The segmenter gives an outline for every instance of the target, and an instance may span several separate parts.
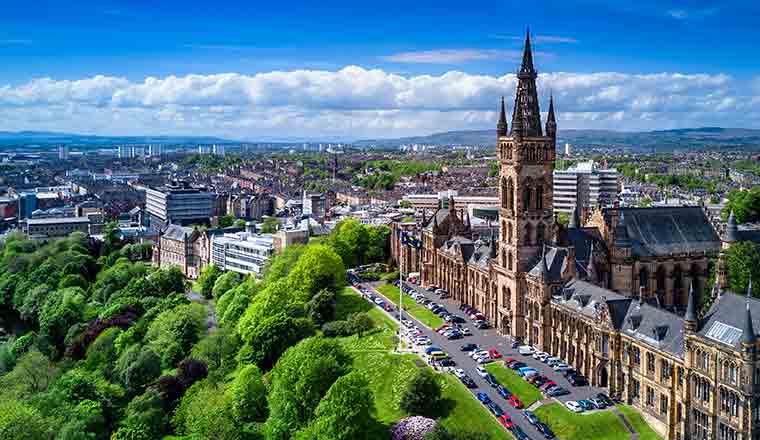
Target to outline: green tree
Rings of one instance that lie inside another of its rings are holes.
[[[349,371],[352,360],[349,354],[334,340],[321,338],[310,338],[287,350],[270,374],[271,385],[268,400],[270,414],[266,424],[267,440],[288,439],[311,420],[317,406],[335,381]]]
[[[274,217],[266,217],[263,221],[260,232],[270,234],[275,233],[279,229],[280,223],[278,219]]]
[[[254,365],[247,365],[242,367],[227,391],[231,402],[232,413],[236,420],[243,423],[262,422],[266,420],[268,414],[267,407],[267,391],[260,369]]]
[[[557,219],[558,223],[559,223],[565,227],[568,227],[569,225],[570,218],[570,214],[565,212],[559,212],[557,215]]]
[[[157,378],[161,373],[161,358],[149,347],[145,347],[135,344],[122,353],[115,365],[114,372],[114,376],[120,384],[124,386],[127,392],[134,395],[142,391]]]
[[[13,394],[21,396],[31,396],[45,391],[54,380],[56,373],[56,369],[46,356],[36,349],[31,349],[19,358],[13,370],[0,378],[0,387],[3,389],[3,393]]]
[[[206,363],[210,373],[210,378],[214,379],[218,378],[222,380],[238,366],[235,358],[241,343],[236,330],[222,327],[201,339],[193,348],[191,352],[191,357]]]
[[[418,415],[430,417],[434,417],[437,413],[440,404],[441,394],[441,389],[440,385],[429,369],[420,369],[416,373],[401,396],[399,404],[400,409],[410,415]]]
[[[241,435],[238,424],[232,422],[231,402],[225,392],[222,384],[214,384],[204,380],[195,383],[184,395],[171,422],[179,433],[202,439],[235,440],[240,439]]]
[[[234,223],[233,222],[233,227],[238,228],[245,228],[246,224],[246,220],[244,219],[236,219]]]
[[[250,349],[250,357],[249,361],[255,363],[264,369],[270,369],[285,350],[315,331],[307,319],[295,319],[289,316],[283,311],[264,319],[251,328],[246,328],[241,335],[244,342]]]
[[[727,218],[731,211],[733,211],[737,222],[741,224],[743,223],[760,221],[760,187],[754,187],[749,190],[735,190],[730,192],[727,197],[727,203],[722,213],[724,218]]]
[[[173,368],[178,362],[186,357],[195,343],[204,335],[207,329],[206,319],[207,313],[204,306],[196,303],[183,304],[163,312],[151,323],[145,336],[145,340],[152,349],[161,357],[163,368]]]
[[[212,293],[214,298],[218,300],[222,295],[237,286],[240,282],[240,276],[235,272],[231,271],[227,271],[217,277],[214,282],[210,293]]]
[[[299,292],[298,298],[303,301],[307,301],[320,290],[325,288],[336,291],[345,284],[345,267],[341,258],[331,247],[324,245],[309,245],[288,275],[288,283],[293,292]]]
[[[358,334],[359,338],[363,337],[364,332],[369,331],[373,326],[373,322],[370,317],[365,313],[361,312],[359,313],[354,313],[349,316],[347,322],[348,327],[353,334]]]
[[[42,440],[51,438],[47,433],[48,427],[43,418],[39,412],[31,406],[19,401],[4,399],[0,401],[0,439],[15,440]]]
[[[360,372],[353,372],[337,379],[332,385],[325,396],[321,400],[315,411],[315,418],[295,436],[295,440],[352,440],[369,439],[371,425],[373,421],[372,414],[374,407],[374,399],[367,380]]]
[[[222,216],[218,218],[218,224],[220,228],[227,228],[232,226],[236,219],[233,215],[229,214]]]
[[[117,354],[115,345],[115,341],[123,332],[117,327],[112,327],[103,331],[90,345],[87,349],[85,364],[86,368],[93,370],[99,370],[108,376],[110,375],[117,359]]]
[[[751,242],[744,241],[731,244],[725,253],[729,285],[731,290],[740,294],[746,292],[750,277],[751,275],[753,282],[753,296],[760,297],[760,252],[755,244]]]
[[[153,440],[161,437],[162,433],[166,430],[167,419],[167,415],[163,407],[162,400],[158,392],[154,388],[150,388],[142,394],[136,397],[128,404],[124,418],[120,421],[118,430],[112,438],[112,440]]]
[[[51,352],[55,353],[62,348],[65,338],[70,327],[83,319],[85,304],[85,293],[80,287],[71,287],[54,293],[48,296],[44,303],[39,316],[40,330],[40,337],[45,338],[52,344]]]
[[[211,298],[213,289],[218,278],[222,275],[222,271],[214,264],[210,264],[203,269],[196,283],[199,289],[199,293],[206,298]]]
[[[336,297],[333,291],[326,289],[322,289],[310,300],[306,304],[306,312],[307,316],[316,326],[320,326],[325,323],[334,319],[336,310]]]
[[[116,222],[110,222],[105,225],[103,232],[103,243],[101,249],[101,256],[107,256],[121,249],[120,231]]]

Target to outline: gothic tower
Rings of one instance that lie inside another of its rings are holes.
[[[529,31],[526,38],[522,64],[517,75],[518,81],[513,111],[511,131],[507,134],[505,111],[502,105],[497,131],[497,155],[500,166],[499,193],[500,197],[500,227],[499,256],[495,265],[498,281],[497,299],[499,313],[497,325],[500,332],[521,338],[525,335],[525,326],[523,305],[525,292],[525,275],[537,262],[544,244],[550,239],[553,228],[552,202],[553,198],[553,174],[555,157],[556,129],[553,100],[550,104],[544,135],[542,128],[536,84],[537,73],[533,65]]]

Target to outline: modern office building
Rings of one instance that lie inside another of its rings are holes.
[[[572,167],[565,170],[555,170],[553,174],[554,196],[553,200],[555,212],[561,212],[572,213],[577,205],[582,210],[590,211],[598,207],[610,206],[615,201],[620,190],[619,175],[616,169],[603,169],[594,161],[579,163]]]
[[[186,184],[179,183],[160,187],[146,189],[146,210],[150,215],[152,221],[165,225],[171,223],[183,225],[208,223],[210,218],[213,214],[214,195],[201,188],[193,188]]]
[[[152,144],[148,146],[148,156],[151,157],[158,157],[162,156],[163,152],[163,149],[161,144]]]
[[[223,270],[229,270],[245,274],[259,274],[267,261],[274,252],[274,240],[271,234],[254,235],[247,232],[239,232],[214,236],[212,242],[211,263]]]
[[[225,146],[222,144],[215,144],[213,145],[212,146],[212,153],[216,155],[221,155],[221,156],[225,155]]]
[[[25,192],[20,194],[18,199],[19,205],[18,213],[19,213],[19,219],[30,218],[33,212],[37,209],[37,198],[36,193],[30,192]]]
[[[68,160],[69,158],[69,147],[65,145],[60,145],[58,148],[58,159],[61,160]]]

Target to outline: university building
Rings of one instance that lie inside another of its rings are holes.
[[[577,205],[567,228],[556,221],[553,203],[557,127],[553,99],[550,99],[546,123],[542,124],[530,42],[527,37],[520,69],[511,125],[507,121],[503,98],[497,129],[496,149],[499,162],[499,218],[490,232],[473,231],[467,213],[459,209],[455,200],[425,215],[421,224],[394,224],[394,237],[408,229],[422,237],[422,249],[393,246],[394,257],[420,269],[423,285],[436,285],[448,290],[455,300],[473,305],[485,314],[497,331],[566,360],[598,386],[639,409],[648,421],[667,439],[760,440],[760,373],[755,319],[760,318],[760,301],[729,290],[722,250],[743,238],[732,216],[724,234],[719,236],[701,208],[683,207],[651,208],[600,207],[585,215]],[[717,258],[716,283],[708,285],[708,263]]]

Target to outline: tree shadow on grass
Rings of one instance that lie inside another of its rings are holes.
[[[365,299],[354,293],[348,292],[342,292],[337,296],[336,307],[336,311],[335,320],[345,320],[351,313],[367,312],[374,307]]]
[[[448,398],[442,398],[439,402],[435,416],[436,418],[441,419],[447,418],[451,412],[456,407],[457,403],[455,400]]]

